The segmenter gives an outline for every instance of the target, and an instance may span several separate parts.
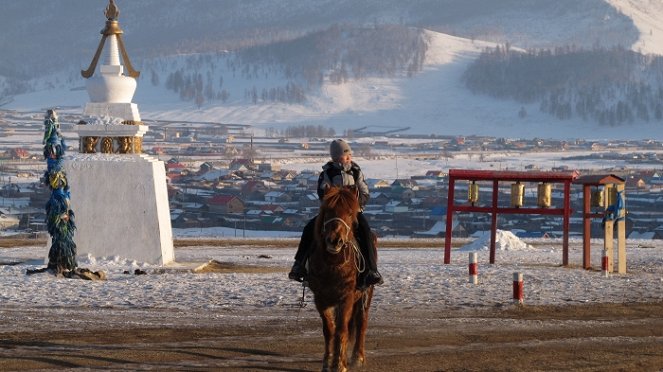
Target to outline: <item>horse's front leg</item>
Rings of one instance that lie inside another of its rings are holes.
[[[334,352],[332,366],[332,371],[347,371],[346,364],[347,347],[349,335],[349,322],[352,315],[353,303],[351,296],[348,296],[344,301],[337,305],[336,310],[336,324],[334,340]]]
[[[330,371],[330,364],[332,357],[333,350],[332,347],[333,345],[332,338],[334,334],[334,313],[333,308],[329,308],[323,309],[318,308],[318,310],[322,320],[323,333],[325,344],[325,350],[323,358],[323,364],[322,371],[325,372]]]

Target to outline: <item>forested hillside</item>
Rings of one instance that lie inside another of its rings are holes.
[[[362,79],[368,77],[380,77],[411,76],[422,69],[428,45],[424,30],[392,25],[379,25],[369,28],[335,25],[326,30],[311,33],[297,39],[242,49],[236,52],[201,56],[197,55],[188,56],[182,66],[174,71],[150,69],[152,84],[165,80],[165,87],[179,94],[182,100],[195,102],[199,107],[206,102],[217,100],[223,102],[240,95],[251,103],[270,102],[301,103],[306,101],[306,95],[326,82],[340,84],[352,79]],[[243,86],[241,92],[233,91],[232,85],[226,83],[238,77],[249,83]],[[165,79],[159,73],[166,73]]]
[[[513,50],[508,44],[484,51],[468,68],[463,77],[465,84],[472,92],[505,99],[513,99],[523,103],[539,103],[541,111],[562,119],[570,119],[576,117],[610,126],[639,121],[652,121],[663,122],[663,57],[646,55],[619,47],[611,48],[578,49],[571,47],[522,51]],[[523,109],[519,115],[527,115]]]

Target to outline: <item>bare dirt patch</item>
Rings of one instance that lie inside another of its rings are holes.
[[[279,272],[283,271],[283,268],[277,267],[270,267],[254,265],[246,265],[230,262],[223,262],[215,260],[210,260],[210,261],[197,267],[192,270],[195,273],[260,273]]]
[[[40,309],[0,309],[3,318],[21,326],[0,333],[0,370],[63,369],[78,368],[138,370],[319,371],[323,345],[319,321],[314,308],[301,309],[257,309],[253,312],[241,314],[178,311],[154,309],[82,309],[51,311]],[[612,370],[659,371],[663,366],[663,303],[586,305],[557,307],[544,306],[473,310],[425,309],[377,309],[372,313],[367,343],[367,371],[506,371],[559,370],[598,371]]]

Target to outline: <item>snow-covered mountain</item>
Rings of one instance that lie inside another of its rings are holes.
[[[407,134],[487,135],[511,137],[576,138],[663,138],[661,122],[636,122],[630,125],[608,128],[579,120],[560,121],[540,112],[537,103],[528,105],[471,94],[460,80],[463,72],[484,48],[507,42],[514,48],[547,47],[571,45],[588,46],[626,45],[643,54],[663,54],[663,27],[655,21],[663,16],[663,3],[652,0],[520,1],[461,0],[377,1],[286,1],[145,1],[137,2],[117,1],[122,13],[120,21],[125,33],[124,37],[135,67],[143,71],[134,101],[139,104],[143,118],[253,124],[257,130],[305,124],[332,126],[340,134],[347,130],[383,133],[392,131]],[[248,46],[257,46],[292,40],[340,23],[371,27],[387,24],[397,24],[424,31],[428,46],[421,68],[411,75],[404,71],[336,82],[323,79],[318,86],[308,90],[306,100],[298,103],[264,100],[256,103],[251,91],[259,93],[289,84],[282,71],[273,71],[266,65],[249,77],[233,70],[231,65],[238,52]],[[36,78],[27,83],[29,92],[0,100],[3,109],[36,110],[46,107],[83,106],[88,99],[78,72],[88,64],[99,37],[97,30],[104,24],[101,13],[106,1],[56,1],[45,3],[28,0],[24,2],[5,2],[0,20],[10,25],[21,14],[28,15],[21,24],[0,36],[0,46],[10,51],[0,68],[0,74],[11,75],[21,65],[10,56],[31,55],[31,46],[43,44],[47,53],[39,58],[64,60],[66,66],[50,69],[34,65]],[[212,87],[208,99],[181,101],[179,93],[167,88],[167,80],[178,71],[197,74]],[[54,22],[57,18],[75,17],[82,22]],[[223,89],[229,95],[222,100],[218,97]],[[72,53],[57,53],[58,46]],[[30,5],[40,12],[26,12]],[[163,33],[163,26],[173,31]]]
[[[646,54],[652,54],[663,55],[663,24],[661,21],[663,14],[663,1],[655,0],[605,0],[619,12],[630,18],[633,22],[634,26],[638,29],[638,40],[631,46],[633,50]]]

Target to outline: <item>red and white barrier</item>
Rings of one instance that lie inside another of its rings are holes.
[[[474,284],[478,284],[478,265],[477,254],[476,252],[473,252],[469,253],[469,283]]]
[[[609,258],[607,250],[603,250],[602,255],[601,267],[604,277],[609,277]]]
[[[513,272],[513,302],[519,304],[523,304],[524,296],[523,274],[518,272]]]

